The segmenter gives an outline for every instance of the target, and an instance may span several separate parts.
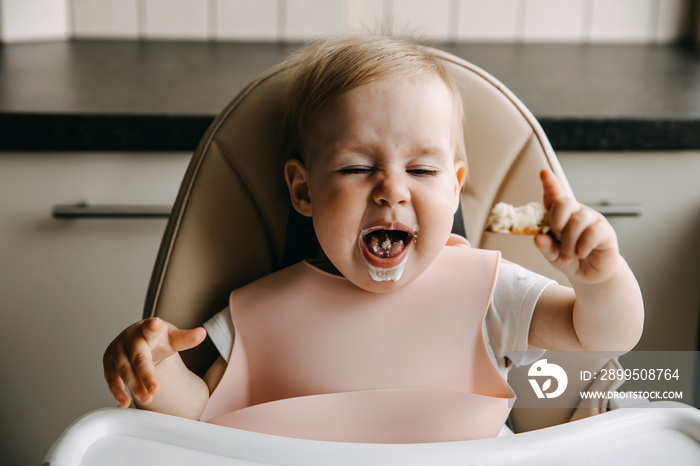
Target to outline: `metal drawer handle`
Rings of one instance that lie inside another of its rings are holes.
[[[591,204],[586,204],[590,207],[596,210],[607,217],[638,217],[642,215],[643,210],[641,205],[632,203],[628,204],[616,204],[604,202],[603,203]]]
[[[52,209],[52,217],[56,219],[95,219],[106,218],[117,219],[138,218],[142,219],[155,218],[165,218],[169,217],[172,207],[168,205],[90,205],[86,203],[79,203],[71,205],[55,205]]]

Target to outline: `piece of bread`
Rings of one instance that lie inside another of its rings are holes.
[[[516,207],[504,202],[500,202],[493,207],[487,222],[486,230],[491,232],[511,234],[526,235],[546,234],[549,230],[549,217],[547,212],[542,204],[537,202],[532,202],[525,205]]]

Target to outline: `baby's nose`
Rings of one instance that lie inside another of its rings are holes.
[[[375,203],[392,207],[399,204],[407,203],[410,199],[410,192],[406,184],[402,179],[400,175],[390,174],[386,174],[378,182],[375,188],[373,195]]]

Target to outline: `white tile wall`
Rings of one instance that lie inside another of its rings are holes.
[[[393,19],[393,33],[397,35],[407,35],[420,37],[433,40],[449,40],[450,8],[450,0],[434,0],[427,2],[424,0],[392,0],[392,4],[391,8]]]
[[[343,15],[344,9],[343,0],[286,0],[282,17],[281,34],[282,38],[291,41],[303,40],[308,38],[341,32],[343,28]]]
[[[605,42],[662,43],[676,41],[691,32],[689,15],[700,0],[0,0],[0,38],[4,41],[77,38],[130,38],[192,40],[296,41],[320,35],[356,32],[412,33],[431,40],[494,42]]]
[[[73,26],[73,33],[75,38],[105,38],[109,39],[126,38],[133,39],[138,37],[137,0],[72,0]]]
[[[216,38],[222,40],[272,41],[278,40],[279,20],[278,0],[216,0]]]
[[[595,43],[618,42],[655,42],[656,38],[655,17],[657,0],[593,0],[590,40]]]
[[[209,38],[211,28],[209,17],[210,2],[206,0],[145,0],[145,6],[144,13],[145,37],[149,39],[168,40],[205,40]]]
[[[488,3],[482,0],[460,0],[458,4],[457,41],[491,42],[514,42],[522,29],[523,9],[524,3],[520,0],[492,0]]]
[[[527,42],[581,42],[584,37],[584,26],[586,22],[588,4],[587,0],[527,0],[525,9],[524,28],[522,39]]]
[[[13,42],[39,40],[49,40],[66,39],[70,37],[72,28],[69,17],[69,7],[68,0],[0,0],[0,39],[4,42]]]
[[[389,2],[385,0],[343,0],[343,31],[350,33],[391,33],[391,16],[389,12]]]

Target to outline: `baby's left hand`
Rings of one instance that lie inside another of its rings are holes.
[[[602,282],[610,278],[615,271],[619,256],[619,250],[615,231],[603,215],[591,208],[579,203],[568,195],[559,181],[552,172],[542,169],[540,176],[544,189],[543,202],[545,209],[549,211],[551,236],[540,234],[535,237],[536,246],[548,261],[556,268],[566,274],[572,283],[593,284]]]

